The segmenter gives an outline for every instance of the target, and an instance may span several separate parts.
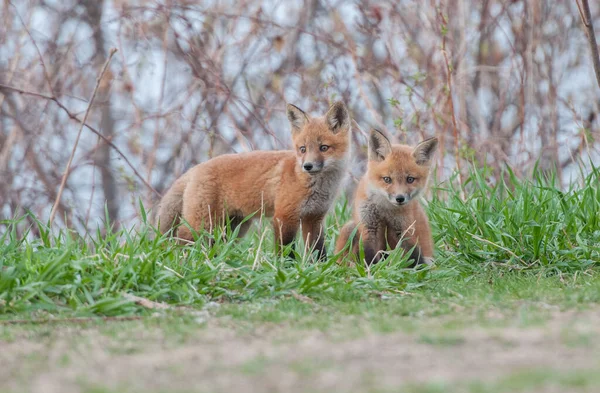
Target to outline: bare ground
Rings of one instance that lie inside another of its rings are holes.
[[[428,331],[379,333],[367,330],[358,336],[345,336],[337,330],[295,329],[286,324],[264,324],[248,331],[237,329],[233,322],[214,319],[201,325],[184,335],[143,323],[129,323],[120,328],[61,326],[32,334],[30,330],[11,327],[10,338],[0,341],[0,391],[28,391],[46,393],[116,390],[122,391],[299,392],[334,392],[397,391],[401,388],[413,389],[424,384],[443,383],[452,388],[474,381],[490,383],[514,374],[538,370],[561,373],[583,370],[589,373],[599,369],[598,340],[600,332],[600,312],[596,309],[585,311],[551,312],[550,318],[540,326],[464,327],[453,330],[435,330],[436,320],[427,321]],[[597,391],[586,386],[568,387],[545,385],[540,381],[531,391]],[[350,320],[340,324],[340,329],[358,321]]]

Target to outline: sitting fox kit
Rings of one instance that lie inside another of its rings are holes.
[[[388,245],[394,250],[402,239],[401,247],[406,251],[413,250],[410,258],[417,264],[423,263],[430,264],[433,259],[433,242],[427,217],[418,199],[427,184],[433,155],[438,145],[437,138],[428,139],[413,147],[397,144],[393,146],[385,135],[376,130],[372,130],[369,137],[368,164],[366,173],[361,179],[356,191],[354,202],[353,219],[342,228],[336,246],[336,253],[343,250],[358,224],[355,236],[362,238],[366,263],[374,263],[379,261]],[[352,238],[351,253],[358,255],[359,242]]]
[[[196,232],[202,228],[211,229],[216,225],[223,225],[228,218],[233,229],[240,224],[239,235],[243,236],[251,224],[250,220],[241,223],[244,218],[255,213],[273,217],[276,245],[287,245],[293,241],[300,226],[307,245],[318,251],[320,259],[326,256],[322,223],[325,215],[333,203],[344,173],[349,154],[351,138],[351,124],[348,110],[341,101],[332,105],[324,117],[312,118],[294,105],[287,104],[287,116],[291,124],[294,151],[257,151],[245,153],[222,155],[195,166],[178,178],[159,203],[157,216],[160,230],[163,234],[184,219]],[[179,225],[176,236],[186,240],[193,240],[192,232],[186,225]]]

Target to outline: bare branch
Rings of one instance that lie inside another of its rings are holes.
[[[600,88],[600,56],[594,30],[594,28],[590,8],[588,0],[582,0],[578,0],[577,3],[582,21],[584,25],[586,33],[588,38],[588,42],[590,47],[593,65],[597,82]],[[579,1],[583,4],[580,5]]]
[[[159,197],[162,195],[157,191],[146,181],[120,149],[109,139],[105,137],[102,133],[92,126],[82,121],[55,97],[14,87],[8,85],[0,84],[0,89],[5,89],[14,91],[19,93],[49,100],[54,102],[67,114],[69,118],[78,122],[86,127],[110,146],[122,157],[138,179],[139,179],[152,191]]]

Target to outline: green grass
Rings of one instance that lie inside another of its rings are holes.
[[[503,180],[492,187],[484,172],[473,172],[465,181],[465,200],[460,199],[458,190],[447,184],[439,185],[427,207],[437,247],[436,266],[406,270],[404,258],[395,257],[370,268],[364,266],[348,267],[338,264],[339,256],[332,255],[333,244],[339,230],[349,215],[348,205],[340,201],[327,219],[327,237],[330,259],[317,264],[299,242],[295,258],[278,257],[274,252],[272,230],[267,224],[242,239],[223,240],[219,233],[200,233],[201,240],[192,246],[179,246],[166,236],[158,236],[152,227],[143,223],[137,227],[102,236],[99,232],[83,236],[68,231],[53,232],[41,222],[37,222],[38,238],[17,235],[17,227],[25,218],[4,222],[0,236],[0,318],[43,318],[67,316],[109,316],[153,313],[124,296],[130,294],[171,305],[201,308],[208,302],[226,303],[219,313],[248,314],[249,304],[259,303],[260,315],[275,321],[315,309],[309,302],[349,314],[366,311],[364,304],[380,304],[382,299],[398,299],[389,311],[400,316],[419,313],[449,313],[456,307],[468,308],[501,300],[510,303],[523,299],[571,305],[599,302],[600,286],[596,267],[600,258],[600,175],[597,170],[587,177],[583,185],[560,192],[552,180],[536,176],[533,182],[518,180],[509,170]],[[306,299],[294,301],[289,310],[282,309],[291,298]],[[208,248],[204,238],[214,238],[215,246]],[[271,315],[267,316],[270,303],[275,305]]]
[[[211,309],[209,319],[199,318],[188,310],[170,310],[161,314],[161,318],[148,317],[138,321],[122,322],[118,324],[93,320],[77,325],[86,328],[95,328],[118,343],[122,337],[128,340],[139,331],[152,331],[158,329],[165,332],[165,346],[178,346],[207,325],[207,321],[216,320],[221,327],[232,329],[240,334],[249,334],[270,327],[284,327],[291,337],[306,331],[319,330],[327,333],[333,340],[342,342],[369,333],[387,333],[400,331],[415,335],[418,342],[438,346],[460,345],[462,341],[461,330],[479,326],[492,329],[513,326],[521,328],[540,326],[552,317],[552,311],[563,309],[587,309],[600,297],[600,277],[583,276],[567,283],[556,276],[543,278],[512,272],[493,282],[483,275],[474,278],[467,284],[463,281],[445,282],[433,282],[426,288],[420,288],[405,295],[372,296],[359,301],[344,301],[324,299],[310,303],[285,295],[272,299],[260,299],[249,302],[227,302]],[[0,329],[0,341],[11,342],[20,337],[35,341],[49,337],[56,328],[56,324],[33,324],[26,327],[19,325]],[[584,346],[592,339],[587,334],[564,331],[561,335],[562,341],[569,346]],[[128,350],[117,345],[117,351]],[[139,313],[147,312],[140,308]]]
[[[568,191],[562,191],[555,186],[556,178],[535,174],[535,182],[524,182],[517,179],[511,171],[506,172],[508,181],[501,181],[492,187],[482,172],[474,171],[465,183],[469,190],[465,201],[460,200],[458,190],[450,187],[443,192],[451,199],[445,201],[435,198],[430,205],[429,215],[437,233],[437,245],[441,249],[439,262],[445,265],[456,265],[463,273],[481,270],[482,265],[499,264],[509,268],[558,273],[583,271],[597,265],[600,258],[600,194],[598,185],[600,174],[595,170],[585,179],[583,187],[572,186]]]
[[[410,385],[404,388],[382,389],[368,389],[364,392],[373,393],[386,393],[390,392],[409,393],[502,393],[525,392],[543,392],[552,387],[559,390],[552,391],[595,391],[600,381],[597,371],[584,371],[566,372],[542,370],[532,370],[512,374],[504,377],[494,382],[473,381],[465,383],[430,383],[415,385]],[[129,389],[108,389],[101,387],[90,387],[82,390],[87,393],[99,393],[120,392]],[[244,372],[255,372],[260,371],[260,363],[256,365],[249,364]],[[314,365],[299,365],[298,369],[311,371]],[[253,367],[259,367],[256,371]],[[315,390],[320,392],[325,390]]]

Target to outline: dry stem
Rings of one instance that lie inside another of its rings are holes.
[[[593,65],[597,82],[600,88],[600,57],[596,40],[591,14],[590,8],[588,0],[580,0],[582,4],[579,3],[579,0],[577,3],[582,21],[584,25],[590,46]]]
[[[103,66],[99,75],[96,81],[96,84],[92,94],[82,121],[70,156],[64,171],[61,182],[56,199],[51,211],[49,221],[49,225],[52,225],[53,220],[56,213],[56,210],[59,203],[70,171],[71,164],[75,154],[84,125],[86,122],[91,109],[100,84],[103,77],[113,56],[117,52],[117,48],[112,48],[106,61]]]

